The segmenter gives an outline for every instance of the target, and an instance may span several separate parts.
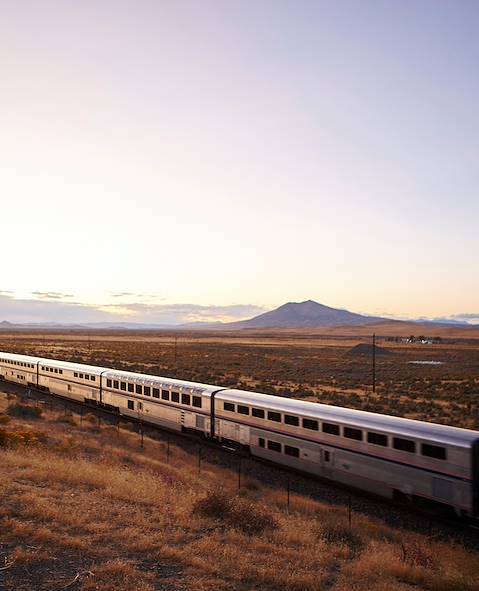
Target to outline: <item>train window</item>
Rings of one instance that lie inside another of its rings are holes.
[[[96,381],[96,379],[94,375],[91,376],[91,381]],[[60,372],[61,374],[61,369]]]
[[[84,376],[86,380],[89,380],[90,378],[91,377],[87,374],[84,375],[86,376]]]
[[[54,370],[55,373],[58,373],[58,369],[56,367]]]
[[[249,415],[249,407],[242,405],[238,405],[237,410],[238,413],[241,414],[245,415]]]
[[[264,419],[265,415],[265,411],[261,409],[253,408],[252,409],[252,416]]]
[[[268,420],[274,421],[277,422],[281,422],[281,414],[276,412],[270,411],[268,411],[267,416]]]
[[[124,391],[126,391],[127,388],[126,383],[127,382],[121,382],[120,385],[120,389]]]
[[[281,443],[274,441],[272,441],[268,440],[267,445],[268,449],[273,451],[280,452],[280,454],[282,450],[282,446]]]
[[[113,388],[118,390],[119,388],[119,381],[117,380],[113,380]]]
[[[231,403],[225,402],[224,403],[224,410],[226,411],[235,412],[235,405]]]
[[[359,441],[363,440],[363,435],[361,430],[353,428],[348,427],[344,427],[343,434],[345,438],[353,439]]]
[[[299,452],[300,452],[299,448],[287,445],[285,445],[284,448],[284,453],[287,455],[294,457],[299,457]]]
[[[83,379],[83,377],[84,377],[82,373],[79,373],[79,378]]]
[[[295,416],[290,415],[286,415],[285,414],[284,419],[285,424],[296,426],[299,426],[299,418]]]
[[[157,388],[153,388],[153,390],[152,394],[154,398],[160,398],[160,390]]]
[[[265,439],[263,438],[259,438],[258,441],[258,445],[263,448],[265,447]]]
[[[395,449],[411,453],[415,453],[416,450],[414,441],[401,438],[397,437],[393,437],[393,445],[394,449]]]
[[[425,443],[422,443],[421,448],[422,455],[433,458],[442,460],[446,460],[446,448],[441,446],[434,445]]]
[[[331,455],[330,451],[326,450],[324,452],[324,461],[326,462],[330,462],[331,460]]]
[[[145,386],[144,389],[144,395],[146,396],[150,396],[151,394],[151,388],[147,386]]]
[[[339,425],[323,422],[322,425],[322,431],[325,433],[338,436],[340,433]]]
[[[191,396],[188,394],[182,394],[181,396],[181,400],[182,404],[186,405],[190,405],[191,403]]]
[[[134,401],[130,400],[127,401],[128,409],[134,410]]]
[[[162,399],[165,400],[169,400],[170,398],[170,394],[169,390],[167,390],[163,389],[161,395]]]
[[[143,386],[138,384],[135,386],[135,390],[137,394],[142,394],[143,388],[141,387]]]
[[[63,374],[63,370],[60,369],[59,372],[61,374]],[[94,378],[93,377],[93,379],[94,379]]]
[[[134,390],[134,384],[132,383],[127,383],[127,386],[128,392],[132,392],[133,394]]]
[[[303,428],[317,431],[319,427],[318,425],[318,421],[316,420],[309,419],[305,418],[302,419]]]
[[[388,439],[386,435],[373,432],[367,432],[367,439],[368,443],[369,443],[386,447],[388,446]]]
[[[112,380],[111,379],[107,379],[107,387],[110,388],[111,388],[112,384]]]
[[[173,392],[175,391],[171,392],[171,400],[178,403],[180,399],[179,394],[179,392]]]
[[[202,400],[200,396],[193,396],[193,406],[199,408],[203,407],[202,406]]]

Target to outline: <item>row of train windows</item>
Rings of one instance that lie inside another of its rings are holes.
[[[256,408],[224,402],[224,410],[245,415],[249,415],[251,409],[251,416],[258,418],[265,419],[276,422],[282,422],[282,417],[281,413]],[[446,460],[446,447],[423,443],[421,445],[421,454],[425,456],[437,459]],[[416,453],[416,442],[412,440],[397,437],[393,437],[392,447],[397,450],[412,453]],[[389,447],[388,436],[384,434],[367,431],[366,438],[368,443],[385,447]],[[346,438],[358,441],[364,441],[364,434],[362,430],[356,428],[344,426],[342,435]],[[322,422],[321,424],[322,432],[331,435],[340,436],[340,426],[332,423]],[[312,430],[319,431],[319,421],[314,419],[302,418],[302,428]],[[300,426],[300,418],[293,415],[284,414],[283,419],[285,424],[293,426]]]
[[[184,405],[191,405],[197,408],[202,408],[202,400],[200,396],[191,395],[186,393],[172,392],[166,389],[161,389],[117,380],[107,379],[107,387],[122,391],[126,391],[137,394],[164,400],[183,404]]]
[[[299,457],[300,453],[300,449],[296,447],[284,444],[284,446],[280,443],[276,441],[268,440],[263,439],[265,438],[259,438],[258,441],[259,446],[263,448],[280,453],[284,452],[284,454],[294,457]]]
[[[41,369],[44,371],[46,371],[54,373],[63,374],[63,370],[62,369],[47,367],[45,366],[44,368],[43,365]]]
[[[34,368],[34,364],[23,362],[18,361],[1,359],[0,361],[3,363],[29,368]]]
[[[74,372],[74,377],[76,377],[82,379],[93,381],[96,381],[96,376],[90,374],[86,374],[77,372]]]

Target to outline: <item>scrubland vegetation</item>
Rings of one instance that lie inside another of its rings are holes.
[[[433,539],[353,512],[350,526],[346,507],[328,505],[298,494],[292,494],[288,508],[284,491],[270,488],[251,478],[245,479],[239,492],[235,474],[214,461],[214,454],[205,449],[200,471],[196,456],[173,444],[167,456],[165,442],[146,438],[143,450],[136,433],[106,425],[99,426],[96,416],[85,416],[81,425],[77,415],[29,406],[0,396],[0,588],[13,590],[150,591],[157,589],[211,591],[241,590],[302,591],[391,590],[472,591],[479,588],[479,553],[452,541]]]
[[[431,344],[392,342],[384,337],[377,342],[393,354],[377,358],[377,393],[372,393],[371,358],[350,356],[349,351],[359,342],[369,342],[366,337],[328,338],[308,334],[292,335],[280,333],[276,335],[219,334],[111,333],[100,334],[0,334],[0,350],[57,358],[208,383],[212,383],[372,411],[449,424],[462,427],[479,429],[479,339],[442,339],[441,343]],[[409,362],[417,360],[437,361],[440,365],[416,365]]]

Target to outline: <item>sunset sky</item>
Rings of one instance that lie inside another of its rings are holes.
[[[399,317],[479,316],[479,3],[475,0],[217,0],[126,0],[0,0],[0,321],[98,321],[116,318],[139,322],[244,319],[288,301],[312,300],[358,312]]]

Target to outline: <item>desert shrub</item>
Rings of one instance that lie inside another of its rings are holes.
[[[19,418],[26,419],[38,419],[42,417],[43,412],[41,408],[36,407],[18,403],[16,403],[9,406],[7,410],[8,415]]]
[[[68,424],[72,426],[76,426],[76,422],[72,412],[68,412],[66,413],[61,415],[55,420],[58,422],[64,423]]]
[[[9,432],[4,429],[0,429],[0,447],[14,447],[20,445],[35,445],[39,443],[40,439],[38,434],[32,431],[17,431]]]
[[[94,424],[98,423],[98,417],[91,413],[87,413],[83,418],[83,420],[88,422]]]
[[[347,526],[339,524],[324,524],[319,527],[318,533],[319,537],[323,539],[328,545],[339,545],[348,547],[353,554],[359,554],[364,547],[365,543],[361,535]]]
[[[414,541],[401,544],[402,554],[401,558],[402,562],[411,566],[417,566],[429,569],[433,569],[436,565],[434,557],[431,551],[418,541]]]
[[[273,516],[263,505],[238,496],[231,496],[221,492],[212,491],[195,503],[193,507],[193,513],[216,521],[239,530],[249,535],[257,535],[268,529],[277,529],[277,523]]]

